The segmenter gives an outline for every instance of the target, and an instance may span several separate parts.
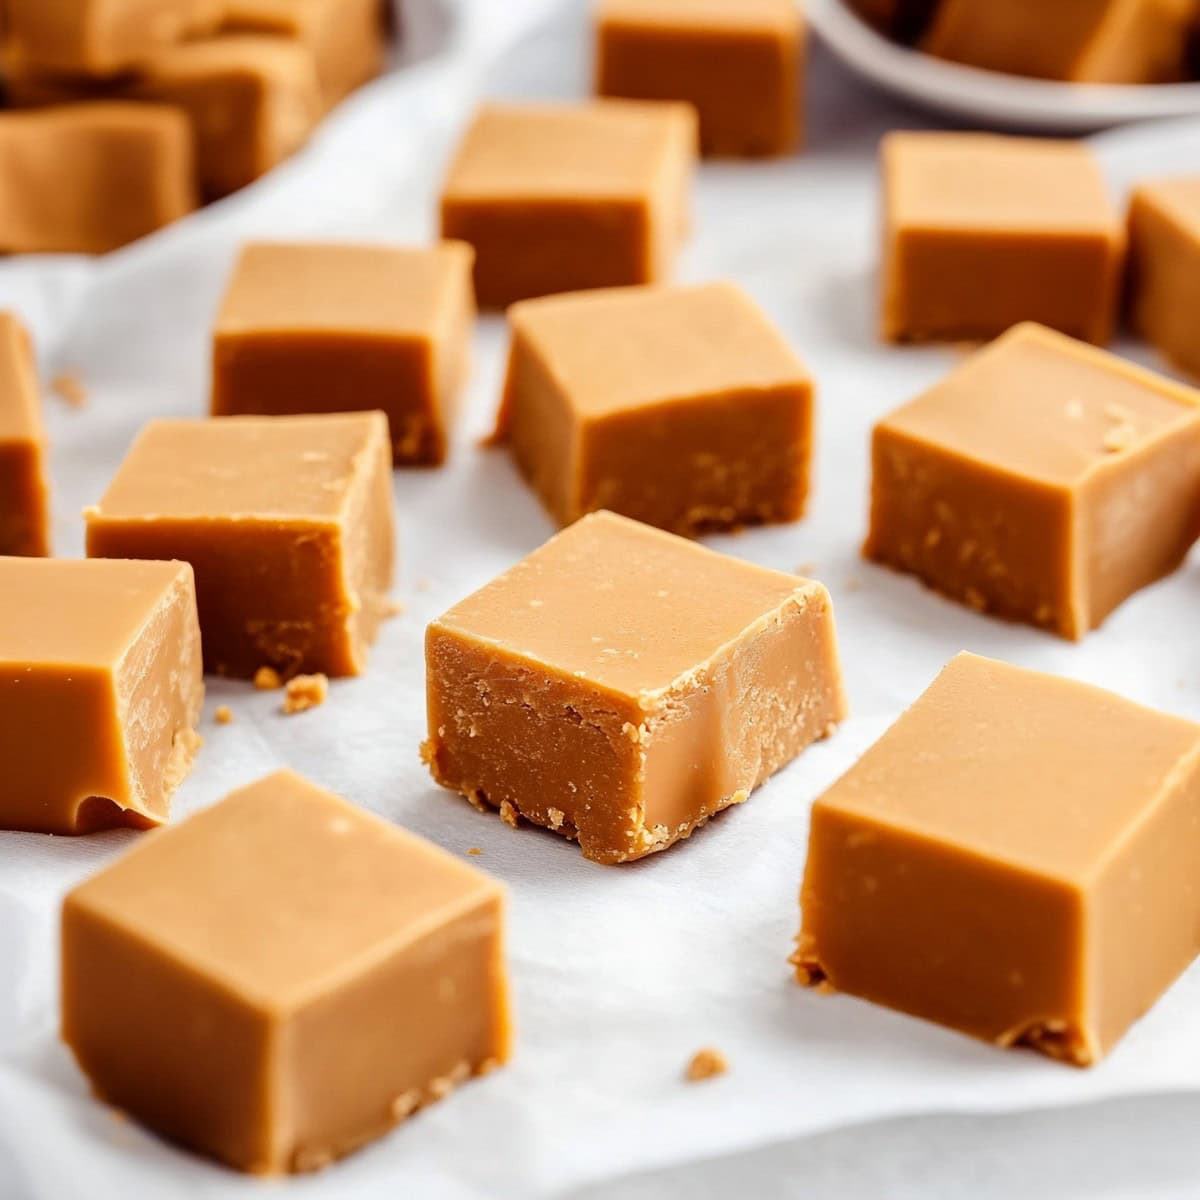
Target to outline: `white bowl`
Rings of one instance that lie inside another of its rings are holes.
[[[807,0],[805,7],[812,26],[837,57],[871,83],[916,105],[978,124],[1043,131],[1084,132],[1133,121],[1200,114],[1200,83],[1141,85],[1072,84],[1019,77],[948,62],[889,41],[853,13],[842,0]]]

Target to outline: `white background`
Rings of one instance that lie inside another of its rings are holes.
[[[234,682],[210,682],[203,754],[174,804],[181,817],[283,763],[458,852],[480,845],[478,864],[509,883],[519,1039],[516,1060],[324,1175],[271,1186],[247,1180],[172,1149],[95,1103],[56,1034],[56,912],[62,892],[130,844],[127,832],[73,840],[0,833],[0,1198],[238,1197],[283,1189],[305,1197],[665,1197],[682,1195],[1168,1197],[1200,1192],[1200,969],[1191,971],[1101,1066],[1085,1073],[1021,1052],[1006,1053],[843,997],[822,997],[797,989],[785,964],[798,923],[797,898],[811,800],[864,750],[956,651],[965,648],[1104,684],[1155,706],[1200,718],[1195,615],[1200,583],[1196,562],[1132,600],[1082,646],[982,618],[858,560],[866,493],[866,440],[871,421],[939,376],[957,351],[888,349],[875,339],[875,142],[884,128],[930,122],[875,98],[820,53],[813,62],[810,143],[803,155],[780,163],[704,165],[697,188],[697,232],[678,270],[682,279],[736,278],[762,302],[813,368],[821,393],[815,502],[804,523],[710,541],[728,553],[819,576],[834,594],[853,715],[833,740],[812,749],[745,804],[667,854],[621,869],[586,864],[572,845],[532,829],[513,830],[432,786],[416,756],[424,730],[421,637],[426,621],[538,545],[553,529],[502,453],[476,447],[492,421],[503,365],[503,322],[481,321],[470,399],[450,467],[397,473],[405,615],[387,626],[364,679],[335,682],[326,707],[292,719],[278,714],[279,698]],[[546,0],[465,0],[455,18],[415,0],[413,36],[428,53],[362,92],[326,123],[309,150],[258,186],[153,239],[100,262],[16,260],[0,265],[0,304],[16,308],[35,329],[45,372],[78,371],[91,396],[78,412],[48,398],[58,553],[82,552],[81,507],[97,499],[137,429],[150,416],[205,413],[208,331],[235,248],[247,236],[428,240],[443,163],[477,96],[568,97],[586,89],[587,39],[579,5]],[[1116,189],[1144,173],[1200,169],[1200,126],[1112,134],[1098,143]],[[710,1043],[727,1052],[731,1074],[701,1086],[680,1081],[689,1054]],[[216,703],[234,708],[235,725],[213,725]]]

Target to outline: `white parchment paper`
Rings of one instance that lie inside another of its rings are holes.
[[[888,108],[819,56],[814,67],[811,143],[805,154],[782,163],[705,165],[698,182],[696,235],[679,269],[682,279],[736,278],[762,302],[810,364],[820,385],[819,458],[812,514],[801,524],[710,540],[727,553],[822,578],[834,595],[853,715],[834,739],[810,750],[744,805],[669,853],[623,869],[592,866],[561,840],[527,828],[516,832],[433,786],[416,756],[424,732],[422,634],[426,621],[541,543],[553,528],[504,455],[475,444],[491,424],[503,367],[503,322],[481,321],[469,403],[448,468],[397,473],[405,614],[386,628],[364,679],[335,682],[326,707],[292,719],[278,714],[279,698],[233,682],[211,681],[202,758],[174,802],[179,818],[283,763],[457,852],[482,846],[477,863],[510,885],[519,1045],[512,1067],[474,1084],[324,1175],[281,1184],[257,1184],[171,1148],[95,1103],[56,1034],[56,913],[63,891],[130,845],[129,833],[75,840],[0,833],[0,1198],[233,1197],[284,1188],[309,1197],[545,1197],[655,1166],[679,1165],[883,1117],[1044,1109],[1115,1097],[1200,1091],[1200,967],[1187,974],[1102,1066],[1083,1073],[1023,1052],[1005,1053],[844,997],[819,997],[796,988],[788,971],[810,804],[961,648],[1093,681],[1160,708],[1200,718],[1196,562],[1132,600],[1082,646],[976,616],[857,559],[866,505],[866,439],[872,420],[942,374],[957,351],[888,349],[874,337],[875,187],[873,145],[885,127],[928,120]],[[237,244],[246,237],[429,238],[440,170],[477,96],[569,96],[585,90],[587,45],[579,4],[542,0],[466,0],[450,13],[417,1],[411,31],[423,52],[343,106],[305,153],[254,188],[153,239],[101,261],[26,259],[0,264],[0,304],[17,309],[35,329],[45,372],[78,371],[91,393],[82,411],[48,398],[58,553],[82,553],[81,507],[97,499],[140,425],[151,416],[206,411],[208,329]],[[1200,169],[1200,126],[1182,125],[1112,134],[1098,143],[1116,188],[1143,174]],[[710,1043],[727,1053],[732,1073],[700,1087],[680,1081],[689,1054]],[[213,724],[216,704],[234,708],[235,725]]]

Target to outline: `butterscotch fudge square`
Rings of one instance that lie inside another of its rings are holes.
[[[517,462],[557,521],[566,525],[589,511],[605,508],[681,534],[800,517],[807,497],[812,435],[813,384],[806,368],[756,304],[734,284],[718,283],[696,286],[608,289],[523,302],[510,309],[512,343],[498,434],[509,442]]]
[[[972,357],[940,383],[885,418],[875,427],[870,528],[864,551],[869,558],[912,573],[937,590],[980,611],[1032,623],[1078,640],[1134,592],[1177,568],[1200,533],[1200,393],[1041,327],[1023,324]]]
[[[62,914],[62,1034],[101,1098],[174,1140],[245,1171],[270,1174],[314,1170],[358,1148],[415,1112],[506,1060],[512,1044],[504,950],[504,895],[498,884],[453,856],[285,770],[238,791],[178,826],[145,841],[67,895]]]
[[[967,133],[889,133],[881,147],[884,199],[881,326],[884,337],[892,340],[991,339],[1020,321],[1035,321],[1100,345],[1111,339],[1118,306],[1125,249],[1125,231],[1091,150],[1085,144]]]
[[[1200,376],[1200,176],[1151,181],[1139,185],[1133,195],[1129,217],[1130,245],[1130,307],[1132,322],[1138,332],[1175,363],[1192,373]]]
[[[662,281],[668,274],[689,225],[689,191],[698,138],[695,111],[687,104],[602,99],[581,105],[487,105],[478,112],[461,141],[440,197],[442,237],[469,242],[476,250],[475,281],[479,304],[489,308],[503,307],[517,300],[564,291]]]
[[[204,693],[193,569],[181,562],[93,561],[0,557],[0,760],[5,774],[0,794],[0,829],[76,835],[118,826],[148,827],[167,821],[172,795],[191,767],[200,743],[196,730]]]
[[[438,464],[444,460],[458,396],[467,369],[474,304],[471,277],[473,253],[464,243],[448,242],[428,248],[325,244],[252,244],[243,249],[227,290],[214,332],[212,411],[214,415],[303,413],[376,410],[387,413],[395,461],[399,464]]]
[[[320,672],[330,675],[355,675],[364,671],[368,649],[384,617],[394,568],[394,527],[390,448],[385,415],[378,413],[286,417],[230,417],[213,420],[157,420],[144,427],[99,504],[86,512],[89,557],[184,560],[195,567],[206,669],[224,674],[251,678],[262,665],[287,675]]]
[[[602,95],[637,99],[689,101],[698,111],[701,148],[706,154],[736,156],[777,155],[792,151],[800,141],[805,29],[799,5],[790,0],[600,0],[596,13],[596,91]]]
[[[0,312],[0,555],[46,556],[50,549],[46,444],[32,344],[27,330],[13,314]]]
[[[684,540],[608,512],[587,516],[430,625],[426,640],[429,737],[423,752],[436,780],[515,825],[521,817],[577,840],[585,857],[603,864],[642,858],[687,837],[719,810],[745,800],[751,791],[837,725],[845,711],[830,598],[824,586],[717,554]]]

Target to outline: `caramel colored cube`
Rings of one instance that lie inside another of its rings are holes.
[[[426,642],[429,734],[423,753],[437,781],[515,825],[520,817],[577,840],[585,858],[609,864],[641,858],[689,836],[718,811],[745,800],[750,792],[837,725],[845,711],[830,598],[822,585],[735,560],[609,512],[587,516],[430,625]]]
[[[506,1061],[511,1047],[503,943],[503,892],[497,883],[436,847],[283,770],[243,789],[190,819],[143,842],[67,895],[62,914],[62,1034],[99,1096],[170,1139],[248,1172],[273,1173],[314,1170],[356,1149],[459,1084]]]
[[[307,47],[315,61],[325,107],[329,109],[380,72],[384,60],[383,26],[380,0],[227,0],[223,28],[226,32],[267,34],[288,38]]]
[[[475,285],[480,306],[498,309],[520,299],[573,290],[655,282],[666,279],[689,225],[690,185],[697,140],[696,116],[689,104],[601,100],[579,105],[488,105],[479,111],[465,135],[446,179],[441,200],[441,236],[469,242],[476,250]]]
[[[197,204],[191,134],[184,116],[170,107],[109,102],[58,107],[41,112],[0,112],[0,253],[106,253],[149,234],[190,213]]]
[[[978,610],[1042,626],[1068,638],[1080,638],[1134,592],[1177,568],[1200,533],[1200,393],[1038,326],[1023,325],[974,355],[942,382],[880,421],[874,430],[870,529],[864,551],[868,558],[914,574],[935,589]]]
[[[689,287],[609,289],[524,302],[511,308],[512,344],[498,433],[510,442],[516,460],[556,520],[565,525],[601,507],[682,534],[799,518],[807,497],[812,435],[813,384],[804,366],[755,303],[733,284],[718,283]]]
[[[704,154],[734,156],[780,155],[792,151],[800,141],[805,28],[796,0],[600,0],[596,20],[597,55],[596,90],[600,95],[645,100],[689,101],[698,111],[700,142]]]
[[[1049,4],[1034,0],[938,0],[933,20],[921,44],[925,52],[977,67],[1017,75],[1090,83],[1137,84],[1177,81],[1183,77],[1187,34],[1195,9],[1195,0],[1072,0]]]
[[[377,246],[260,243],[244,248],[225,296],[214,334],[212,410],[214,414],[290,414],[374,409],[387,413],[395,462],[437,464],[445,459],[452,418],[468,364],[474,305],[471,277],[473,252],[463,243],[446,243],[426,249]]]
[[[32,344],[28,332],[17,318],[9,313],[0,313],[0,556],[43,556],[50,553],[50,540],[45,436],[41,418],[40,401]]]
[[[223,0],[5,0],[9,48],[17,62],[43,70],[80,75],[111,75],[145,63],[164,49],[186,37],[214,30],[220,20]]]
[[[87,511],[87,550],[92,558],[178,559],[194,564],[207,670],[248,678],[264,665],[286,674],[356,675],[365,669],[367,651],[385,614],[395,564],[390,447],[383,413],[289,417],[230,417],[217,420],[156,420],[144,427],[98,506]]]
[[[905,132],[889,134],[882,143],[884,217],[881,318],[883,337],[893,340],[980,340],[997,336],[1019,321],[1035,321],[1099,345],[1111,339],[1118,304],[1124,257],[1125,233],[1093,154],[1087,145],[982,134]]]
[[[813,807],[796,964],[803,983],[821,983],[1003,1046],[1024,1045],[1082,1067],[1100,1060],[1200,952],[1200,769],[1200,725],[1150,710],[1093,687],[963,653],[954,659],[925,693]]]
[[[0,558],[0,755],[5,781],[0,793],[0,828],[57,834],[80,834],[115,826],[147,827],[167,821],[171,795],[190,769],[200,742],[196,730],[204,694],[194,580],[190,566],[177,562],[101,562],[31,558]]]
[[[1142,184],[1134,191],[1129,216],[1131,268],[1131,318],[1136,330],[1179,367],[1200,376],[1200,177],[1161,180]]]

